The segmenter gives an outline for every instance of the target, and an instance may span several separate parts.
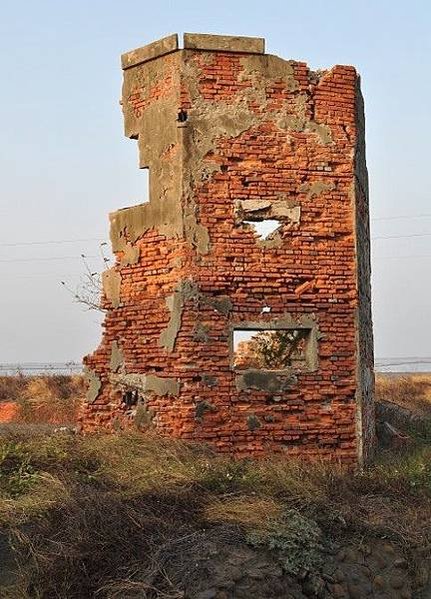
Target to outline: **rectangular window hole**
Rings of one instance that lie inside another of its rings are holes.
[[[309,370],[312,349],[311,334],[312,329],[304,328],[272,329],[253,329],[237,329],[233,331],[233,367],[238,370],[256,369],[267,370]]]

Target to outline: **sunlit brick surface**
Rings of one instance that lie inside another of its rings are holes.
[[[220,451],[243,455],[260,455],[274,450],[293,455],[340,459],[349,463],[370,459],[374,440],[372,323],[370,314],[368,196],[365,161],[363,111],[357,73],[353,67],[341,66],[313,74],[304,63],[287,61],[271,55],[199,49],[175,51],[124,70],[123,105],[126,135],[139,140],[140,166],[150,168],[150,203],[111,214],[111,237],[118,262],[105,278],[105,305],[107,311],[102,342],[96,352],[85,359],[90,384],[88,401],[83,418],[83,430],[120,428],[134,424],[166,435],[207,442]],[[257,325],[270,328],[305,327],[313,333],[311,364],[306,372],[295,372],[295,367],[274,373],[238,372],[233,369],[232,329]],[[278,219],[280,226],[268,239],[259,238],[253,226],[243,221]]]

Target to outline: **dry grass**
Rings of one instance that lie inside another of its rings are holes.
[[[240,544],[260,531],[259,543],[271,543],[273,536],[288,547],[293,524],[311,531],[322,531],[324,538],[343,539],[383,537],[391,540],[408,553],[416,547],[428,552],[431,548],[431,448],[422,446],[394,456],[364,472],[352,473],[330,464],[303,464],[278,457],[256,462],[246,460],[236,461],[212,453],[203,447],[139,434],[82,437],[67,433],[29,435],[16,430],[0,440],[0,524],[18,548],[20,575],[5,597],[157,597],[179,597],[179,589],[190,583],[190,562],[210,537],[224,543],[233,538]]]
[[[229,495],[216,498],[203,510],[203,515],[206,520],[213,523],[220,523],[238,525],[253,529],[266,528],[281,518],[284,510],[283,502],[270,497],[236,496]]]
[[[235,542],[238,547],[252,541],[259,547],[286,547],[292,556],[304,539],[309,539],[310,559],[314,559],[313,543],[336,540],[362,543],[366,539],[385,538],[400,546],[413,568],[417,549],[426,554],[431,553],[431,443],[426,438],[409,445],[403,452],[382,454],[378,463],[368,470],[353,473],[336,464],[318,463],[311,464],[275,456],[261,461],[233,460],[213,453],[205,447],[131,432],[119,435],[81,436],[28,425],[12,427],[0,437],[0,533],[7,534],[17,549],[19,573],[14,583],[0,594],[11,599],[65,597],[72,599],[86,597],[132,597],[177,599],[185,587],[198,589],[203,580],[192,577],[191,564],[197,562],[207,546],[218,547]],[[82,394],[82,382],[76,377],[37,377],[20,386],[18,404],[23,406],[21,418],[29,422],[44,422],[52,412],[72,421],[77,403]],[[411,378],[378,376],[378,397],[428,414],[428,394],[431,378],[415,375]]]
[[[21,374],[13,376],[0,376],[0,402],[9,401],[17,401],[21,397],[22,393],[26,386],[29,379]]]
[[[0,402],[7,406],[12,416],[13,421],[29,423],[72,424],[76,423],[78,415],[85,393],[85,384],[83,378],[77,375],[44,375],[27,377],[22,375],[0,377]],[[10,410],[11,402],[16,404],[16,410]]]
[[[431,374],[426,373],[410,374],[386,374],[378,373],[376,377],[376,400],[381,401],[392,402],[419,415],[426,417],[431,418]]]
[[[5,401],[0,403],[0,423],[5,423],[12,422],[16,418],[18,410],[17,402],[9,402]]]

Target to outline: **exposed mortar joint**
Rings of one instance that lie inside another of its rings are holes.
[[[295,201],[289,200],[283,200],[279,199],[274,201],[268,200],[236,200],[234,203],[234,212],[236,225],[245,220],[257,220],[275,219],[289,223],[296,224],[300,223],[301,208]]]
[[[250,414],[247,418],[247,425],[249,430],[252,431],[256,430],[260,428],[261,428],[262,424],[258,417],[254,414]]]
[[[297,378],[295,374],[281,375],[277,373],[268,371],[250,369],[235,377],[235,384],[238,391],[249,391],[253,389],[261,391],[266,391],[272,393],[276,393],[289,390],[297,384]]]
[[[185,303],[190,300],[197,300],[199,296],[199,291],[197,286],[193,281],[187,280],[185,281],[181,281],[174,292],[166,298],[166,306],[171,315],[167,327],[161,333],[159,339],[159,345],[165,348],[168,352],[172,352],[174,349],[177,336],[181,326],[182,318],[182,313]]]
[[[206,305],[210,306],[217,312],[225,316],[228,316],[233,307],[232,302],[228,296],[223,296],[215,297],[201,293],[199,299],[201,305]]]
[[[198,222],[197,217],[197,207],[195,203],[190,203],[184,207],[184,229],[186,238],[198,253],[204,255],[208,253],[210,249],[210,240],[207,228]]]
[[[283,226],[299,224],[300,221],[301,209],[296,201],[285,199],[280,199],[275,201],[265,200],[236,200],[234,204],[234,214],[236,226],[241,225],[249,228],[249,224],[245,221],[260,222],[266,220],[275,219],[280,223],[279,227],[265,238],[257,240],[257,244],[264,249],[270,249],[280,247],[282,243],[282,232]]]
[[[127,241],[123,248],[123,252],[122,256],[120,260],[120,266],[126,266],[135,264],[139,261],[140,253],[140,249],[139,245],[134,245]]]
[[[290,93],[297,93],[294,104],[293,112],[263,110],[263,120],[275,121],[280,129],[298,132],[310,132],[316,134],[319,141],[322,145],[329,145],[333,141],[331,128],[324,123],[319,123],[314,120],[314,104],[310,99],[308,93],[299,92],[299,82],[295,79],[294,66],[294,61],[287,61],[276,56],[268,55],[266,59],[266,64],[264,68],[258,57],[248,56],[241,59],[245,71],[239,76],[242,82],[251,81],[251,88],[245,90],[244,94],[266,108],[268,102],[266,87],[269,81],[282,81]],[[310,119],[309,108],[311,106],[312,119]]]
[[[335,189],[335,185],[333,181],[328,181],[321,180],[319,181],[307,182],[301,185],[299,189],[301,192],[305,192],[307,194],[307,198],[311,199],[317,197],[326,192],[331,191]]]
[[[134,414],[134,423],[137,429],[142,430],[147,429],[153,425],[153,422],[156,415],[154,410],[148,408],[146,400],[145,400],[136,406]]]
[[[199,322],[194,326],[193,333],[193,339],[198,342],[207,343],[208,343],[210,339],[209,330],[209,326],[203,323]]]
[[[211,388],[217,386],[218,384],[218,379],[216,376],[208,374],[201,374],[200,377],[202,384]]]

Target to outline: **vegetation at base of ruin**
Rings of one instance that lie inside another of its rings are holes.
[[[123,434],[80,436],[68,428],[18,423],[2,427],[0,438],[0,554],[5,540],[17,553],[0,556],[6,567],[0,575],[0,597],[12,599],[37,598],[129,597],[162,598],[198,597],[210,564],[217,564],[227,547],[235,553],[254,550],[261,559],[269,559],[292,580],[318,580],[323,567],[339,547],[365,548],[388,542],[405,560],[408,576],[420,586],[431,555],[431,428],[423,418],[419,423],[407,423],[410,441],[398,450],[381,451],[375,465],[363,471],[350,472],[338,464],[312,463],[276,456],[259,460],[234,460],[216,454],[202,446],[145,435],[132,431]],[[378,397],[386,402],[391,396],[403,407],[416,406],[431,419],[428,406],[431,377],[415,375],[406,378],[378,376]],[[10,379],[9,388],[19,402],[23,396],[49,398],[53,388],[74,405],[84,390],[78,377],[30,377],[23,382],[19,376],[15,386]],[[16,572],[8,581],[3,578],[6,569]]]
[[[135,433],[81,437],[67,431],[47,433],[11,427],[0,440],[0,527],[18,553],[18,574],[12,585],[3,589],[3,597],[180,597],[179,591],[189,574],[183,553],[185,549],[199,553],[199,544],[206,542],[203,534],[222,538],[226,535],[240,546],[244,544],[269,552],[287,574],[297,575],[304,571],[318,572],[328,551],[337,543],[347,542],[360,545],[382,538],[398,547],[414,572],[417,561],[416,550],[429,553],[431,546],[431,445],[415,444],[402,452],[382,456],[379,463],[364,472],[350,472],[337,465],[320,463],[310,464],[278,457],[256,461],[230,459],[216,455],[203,447]]]

